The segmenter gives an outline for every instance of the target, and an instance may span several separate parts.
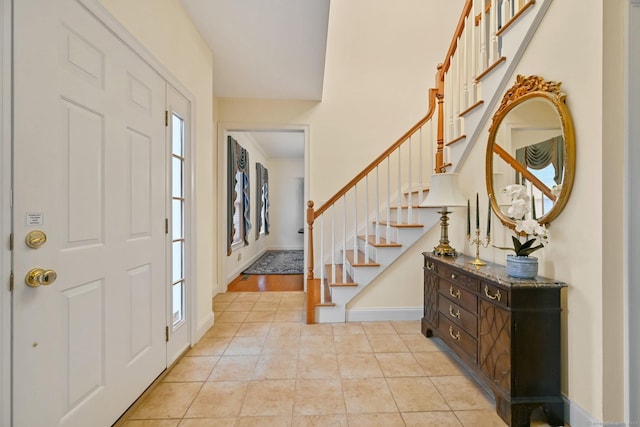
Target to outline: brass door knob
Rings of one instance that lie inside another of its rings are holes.
[[[25,278],[25,282],[28,286],[33,287],[37,287],[43,285],[49,285],[53,283],[57,278],[57,273],[53,270],[47,270],[39,268],[35,268],[30,270],[27,274]]]

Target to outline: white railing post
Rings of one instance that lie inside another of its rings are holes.
[[[499,50],[497,33],[498,29],[498,6],[496,1],[493,6],[490,10],[490,65],[496,62],[499,56]]]
[[[353,254],[354,263],[359,263],[359,257],[357,241],[357,232],[358,224],[357,207],[358,203],[357,190],[357,183],[354,187],[354,221],[353,240],[354,256]]]
[[[371,257],[369,257],[369,230],[368,232],[369,224],[369,173],[365,177],[365,224],[364,247],[364,258],[366,264]]]
[[[485,12],[484,1],[480,5],[480,14],[481,16],[479,28],[480,34],[480,58],[478,74],[484,72],[488,67],[488,45],[487,35],[489,30],[488,13]]]
[[[324,304],[325,300],[324,293],[324,276],[325,272],[324,259],[324,214],[322,214],[320,220],[320,262],[318,263],[320,270],[320,303]]]
[[[424,195],[423,176],[423,171],[424,167],[423,164],[425,160],[423,153],[423,134],[422,132],[424,125],[419,128],[419,153],[418,172],[419,176],[418,178],[419,182],[418,195],[418,206],[423,200]],[[432,123],[430,119],[428,123]]]
[[[375,234],[375,243],[378,244],[380,243],[380,229],[379,231],[380,213],[381,206],[380,203],[380,196],[379,192],[380,188],[379,181],[379,165],[377,165],[376,168],[376,207],[375,228],[374,226]]]
[[[407,223],[413,223],[412,192],[413,187],[412,186],[413,181],[412,180],[412,164],[413,160],[412,151],[412,138],[410,135],[407,142],[408,144],[408,181],[409,185],[408,190],[407,218]]]
[[[396,216],[396,220],[397,224],[401,224],[401,210],[402,194],[402,190],[401,185],[402,187],[401,170],[401,146],[399,146],[397,150],[398,154],[398,193],[396,207],[397,207]]]
[[[343,247],[342,254],[342,284],[347,282],[346,274],[347,276],[346,265],[346,252],[347,230],[346,224],[347,222],[347,203],[346,192],[343,196],[343,242],[342,249]]]
[[[390,240],[390,233],[391,229],[390,225],[391,217],[391,200],[390,196],[391,192],[390,190],[391,184],[390,178],[391,172],[391,165],[390,154],[386,159],[387,165],[387,209],[386,222],[385,233],[386,231],[385,238],[388,243]]]
[[[331,236],[331,284],[335,284],[336,271],[335,254],[336,245],[335,244],[335,221],[336,223],[335,214],[335,204],[333,204],[331,208],[332,213]]]

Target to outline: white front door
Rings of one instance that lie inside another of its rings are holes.
[[[13,330],[13,414],[14,427],[110,426],[166,367],[166,250],[168,239],[165,228],[166,207],[165,81],[74,0],[22,0],[14,2],[14,113],[13,216],[14,255]],[[25,240],[30,231],[43,231],[47,242],[34,238],[35,248],[29,247]],[[27,286],[25,278],[34,267],[44,270],[33,274],[36,287]]]

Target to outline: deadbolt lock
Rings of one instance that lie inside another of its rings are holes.
[[[25,241],[26,245],[31,248],[37,249],[44,245],[47,239],[46,235],[43,231],[39,230],[33,230],[26,235]]]

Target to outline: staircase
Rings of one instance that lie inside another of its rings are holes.
[[[438,66],[435,87],[429,91],[429,109],[426,115],[366,168],[326,202],[316,209],[313,201],[309,201],[307,211],[308,237],[307,264],[307,323],[345,322],[347,303],[372,282],[431,228],[439,222],[438,208],[419,207],[428,194],[427,178],[433,173],[459,170],[475,141],[485,139],[481,132],[508,84],[509,79],[552,0],[467,0],[464,7],[444,62]]]

